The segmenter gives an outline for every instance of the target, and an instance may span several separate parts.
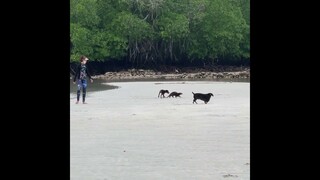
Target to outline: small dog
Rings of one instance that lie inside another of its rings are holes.
[[[193,105],[195,103],[197,104],[196,100],[199,99],[205,102],[206,105],[209,101],[211,97],[211,96],[215,96],[211,93],[206,94],[198,93],[194,93],[192,92],[194,97],[193,101]]]
[[[168,93],[169,95],[169,91],[167,90],[163,90],[163,89],[159,91],[158,97],[158,99],[160,95],[160,98],[164,97],[165,99],[165,93]]]
[[[171,93],[170,93],[168,97],[170,98],[171,97],[180,97],[181,93],[182,94],[184,93],[173,92]]]

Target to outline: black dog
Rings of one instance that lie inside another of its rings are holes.
[[[165,93],[168,93],[169,95],[169,91],[167,90],[160,90],[158,95],[158,99],[160,95],[160,98],[165,97],[165,95],[164,97]]]
[[[170,93],[168,97],[180,97],[181,93],[182,94],[184,93],[173,92],[171,93]]]
[[[196,100],[199,99],[205,102],[206,105],[209,101],[211,97],[211,96],[215,96],[211,93],[206,94],[198,93],[194,93],[192,92],[194,96],[193,105],[195,101],[196,105],[197,104]]]

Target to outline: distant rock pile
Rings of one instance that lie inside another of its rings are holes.
[[[250,78],[250,70],[251,69],[247,68],[241,71],[219,72],[206,71],[190,72],[181,72],[177,70],[175,72],[171,73],[156,72],[152,70],[136,69],[129,69],[126,71],[112,72],[108,72],[103,75],[98,75],[93,77],[97,79],[118,80],[139,80],[143,79],[168,80],[193,80],[202,79],[206,80],[219,79],[246,79]]]

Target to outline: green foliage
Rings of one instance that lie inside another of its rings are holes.
[[[71,40],[73,47],[71,51],[71,61],[78,61],[81,55],[86,54],[92,54],[93,50],[92,43],[92,35],[91,31],[86,28],[83,27],[79,24],[75,24],[71,23],[70,28],[71,36]]]
[[[117,34],[122,37],[126,37],[129,40],[134,40],[138,41],[143,39],[146,38],[151,38],[152,30],[149,24],[145,21],[141,19],[130,13],[125,12],[121,12],[120,14],[119,12],[117,18],[114,19],[111,24],[112,30]]]
[[[162,17],[161,17],[158,23],[160,37],[165,40],[179,39],[187,37],[189,33],[189,22],[187,18],[184,15],[172,13],[169,13]]]
[[[99,23],[100,19],[98,15],[97,14],[97,0],[71,0],[70,3],[70,17],[71,23],[75,23],[79,24],[84,27],[89,28],[89,29],[95,26]]]
[[[71,0],[70,28],[71,32],[70,36],[72,45],[71,50],[71,57],[70,61],[77,61],[81,55],[86,55],[91,59],[97,61],[106,61],[110,59],[116,59],[121,60],[125,58],[130,62],[142,63],[154,61],[162,62],[175,61],[197,61],[208,60],[213,62],[216,57],[223,61],[224,57],[233,58],[235,61],[250,58],[250,0]],[[188,57],[184,59],[179,57]]]

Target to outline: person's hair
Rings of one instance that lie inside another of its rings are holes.
[[[87,57],[85,56],[81,56],[80,58],[80,62],[84,61]]]

